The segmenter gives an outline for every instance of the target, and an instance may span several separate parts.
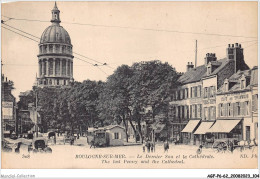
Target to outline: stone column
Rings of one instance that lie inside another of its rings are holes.
[[[44,62],[45,64],[44,59],[41,60],[41,65],[42,71],[41,76],[45,75],[44,74]]]
[[[47,58],[46,65],[46,75],[49,76],[49,58]]]
[[[38,74],[39,78],[41,75],[41,59],[39,59],[38,62],[39,71]]]
[[[68,59],[65,59],[65,76],[69,75],[68,74],[67,71],[68,73]]]
[[[70,66],[71,62],[70,64],[70,59],[68,59],[68,75],[69,77],[71,73],[70,70]]]
[[[62,76],[62,59],[60,59],[60,76]]]
[[[56,64],[56,58],[53,58],[53,76],[56,76],[55,72]]]
[[[73,61],[71,59],[70,68],[70,76],[73,77]]]

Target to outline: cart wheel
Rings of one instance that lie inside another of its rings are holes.
[[[44,150],[44,152],[48,153],[52,153],[52,149],[50,147],[46,147]]]

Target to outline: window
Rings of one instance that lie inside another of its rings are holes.
[[[190,89],[190,94],[191,92],[190,97],[191,98],[193,98],[193,94],[192,87]]]
[[[241,89],[244,89],[245,87],[245,80],[241,80]]]
[[[196,105],[192,105],[192,118],[196,118],[196,114],[197,106]]]
[[[210,75],[211,73],[211,66],[208,66],[207,69],[207,75]]]
[[[119,133],[117,132],[115,133],[114,134],[114,139],[119,139]]]
[[[189,98],[189,90],[190,89],[186,88],[186,97]]]
[[[57,19],[57,14],[55,12],[54,17],[55,15],[55,19]]]
[[[241,107],[239,102],[237,102],[236,104],[235,102],[235,107],[236,113],[234,113],[238,116],[242,115],[241,114]]]
[[[219,104],[220,116],[220,117],[224,116],[224,106],[221,102],[221,104]]]
[[[228,103],[227,106],[227,114],[229,117],[234,115],[231,113],[233,113],[233,109],[231,103]]]
[[[208,88],[206,86],[204,89],[204,98],[207,98],[208,96]]]
[[[201,86],[198,86],[197,95],[197,97],[201,97]]]
[[[195,91],[195,87],[192,87],[192,96],[193,98],[196,97],[195,94],[196,96]]]
[[[59,80],[57,80],[57,85],[59,85]]]
[[[192,105],[190,105],[190,118],[192,118]]]
[[[204,107],[204,120],[207,120],[208,118],[208,108],[206,107]]]
[[[194,97],[197,97],[197,87],[198,86],[194,87]]]
[[[216,118],[216,107],[215,106],[211,106],[210,109],[210,118],[211,120],[215,120]]]
[[[203,105],[199,104],[197,106],[197,117],[200,118],[201,118],[201,106]]]
[[[254,94],[256,95],[253,95],[252,100],[252,111],[257,112],[258,110],[258,94]]]
[[[244,113],[247,117],[250,113],[249,108],[249,101],[246,101],[245,104],[245,113]]]
[[[178,106],[174,109],[176,109],[176,118],[179,118],[179,107]]]
[[[214,97],[215,95],[215,86],[211,86],[210,89],[210,97]]]
[[[189,116],[189,106],[186,106],[187,114],[187,118],[191,118]]]
[[[224,83],[224,90],[226,93],[229,89],[228,88],[228,83],[226,83],[228,82]]]
[[[53,52],[53,45],[49,45],[49,52]]]
[[[180,99],[179,98],[178,91],[177,89],[175,92],[176,96],[175,94],[176,97],[176,100]]]
[[[180,99],[183,99],[183,90],[180,90]]]
[[[180,107],[182,108],[182,118],[184,118],[185,112],[185,107],[184,106]]]

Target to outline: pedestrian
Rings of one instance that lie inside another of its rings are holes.
[[[151,148],[150,143],[148,140],[146,144],[148,154],[150,151],[150,146]]]
[[[145,153],[146,142],[143,142],[143,152]]]
[[[169,141],[165,140],[164,145],[164,152],[168,152],[169,146],[168,142]]]
[[[154,146],[152,142],[150,143],[151,151],[152,153],[154,150]]]
[[[90,143],[90,145],[91,143],[90,148],[94,147],[95,149],[94,140],[93,138]]]

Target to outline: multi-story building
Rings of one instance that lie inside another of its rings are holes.
[[[211,127],[216,119],[216,92],[222,85],[225,79],[233,75],[236,71],[249,69],[248,68],[244,61],[243,50],[240,44],[236,43],[237,44],[228,45],[227,52],[227,57],[219,60],[214,53],[207,53],[204,59],[205,63],[202,65],[194,68],[193,63],[188,63],[187,70],[177,81],[182,85],[177,88],[173,94],[173,99],[170,103],[169,119],[171,124],[171,137],[179,140],[184,143],[197,144],[205,137],[206,129]]]
[[[8,78],[3,76],[5,75],[2,75],[2,83],[1,87],[2,91],[1,95],[2,103],[2,130],[5,131],[14,131],[16,132],[16,98],[12,95],[13,83],[13,82],[7,79]]]
[[[258,140],[258,67],[254,67],[253,69],[252,67],[251,76],[250,84],[252,95],[252,118],[254,129],[254,133],[253,135],[257,142]]]
[[[217,119],[214,125],[210,128],[209,132],[214,133],[215,138],[236,138],[239,140],[251,140],[257,137],[258,133],[258,129],[257,100],[258,96],[257,87],[257,67],[255,67],[251,70],[239,71],[224,81],[224,83],[218,91],[217,96],[217,110],[218,112]]]

